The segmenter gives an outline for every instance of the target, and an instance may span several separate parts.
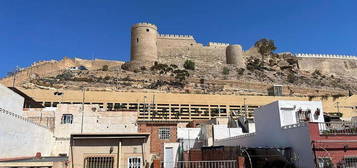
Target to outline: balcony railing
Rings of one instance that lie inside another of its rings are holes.
[[[163,168],[237,168],[237,165],[236,160],[220,160],[216,161],[186,161],[168,162],[161,162]]]
[[[319,123],[319,130],[321,135],[357,135],[357,122],[349,122],[343,121],[345,122],[331,122]]]

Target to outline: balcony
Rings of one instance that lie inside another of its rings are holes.
[[[341,122],[331,122],[319,123],[319,127],[320,135],[357,135],[357,122],[348,122],[345,121]]]

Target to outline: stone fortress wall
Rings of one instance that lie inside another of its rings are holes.
[[[297,57],[306,58],[324,58],[339,59],[346,59],[357,60],[357,57],[356,56],[346,55],[339,55],[323,54],[308,54],[302,53],[298,53],[294,55]]]
[[[226,49],[230,44],[226,43],[210,42],[206,45],[197,42],[192,35],[159,34],[157,27],[152,24],[148,23],[139,23],[132,26],[131,55],[131,62],[135,68],[140,68],[137,66],[146,66],[148,59],[152,63],[156,61],[163,63],[170,64],[175,64],[179,66],[182,66],[185,60],[194,60],[197,68],[204,70],[209,69],[221,71],[221,65],[226,64]],[[152,32],[157,33],[155,37],[151,37],[149,40],[148,38],[153,35],[149,33]],[[242,57],[242,55],[234,55],[230,57]],[[143,60],[141,65],[136,63],[141,60]],[[242,64],[242,62],[237,62],[237,61],[233,64]],[[157,56],[153,56],[152,53],[157,53]],[[239,51],[235,53],[243,53],[243,51]],[[142,31],[141,29],[146,29],[146,31]],[[241,61],[243,59],[235,59]],[[143,53],[143,50],[148,52]],[[140,41],[144,41],[141,44]],[[152,45],[155,44],[155,47]]]
[[[192,35],[159,34],[157,26],[149,23],[137,23],[132,28],[132,34],[144,34],[142,35],[144,41],[148,41],[150,43],[136,43],[138,40],[132,37],[132,44],[131,53],[132,57],[131,62],[136,62],[136,68],[143,66],[147,66],[149,60],[149,65],[156,61],[168,64],[175,64],[179,66],[182,66],[185,60],[193,60],[196,65],[197,71],[207,72],[207,70],[221,72],[224,66],[245,67],[245,61],[248,56],[255,56],[260,55],[254,47],[248,50],[244,51],[240,45],[236,44],[221,43],[215,42],[209,42],[207,46],[197,42]],[[319,69],[322,73],[338,75],[347,75],[354,76],[357,72],[357,57],[352,56],[336,55],[306,54],[293,54],[299,58],[299,65],[301,70],[312,72]],[[155,37],[149,38],[150,35],[144,35],[150,32],[137,30],[138,26],[144,29],[149,29],[154,28],[156,35]],[[146,54],[140,54],[144,51],[151,53],[157,53],[157,56],[149,56]],[[141,59],[147,61],[141,63],[136,61]],[[138,45],[141,49],[136,49]],[[134,55],[136,59],[132,59]],[[151,47],[155,44],[155,47]]]
[[[357,70],[357,57],[355,56],[337,55],[315,54],[295,54],[296,57],[300,58],[299,61],[299,66],[301,70],[312,72],[316,70],[318,70],[322,73],[324,74],[328,74],[338,76],[343,76],[347,77],[356,78]]]
[[[72,58],[64,57],[64,59],[57,61],[58,60],[42,61],[36,62],[34,63],[30,66],[19,71],[16,75],[15,85],[19,84],[23,81],[34,79],[38,77],[41,77],[55,75],[59,73],[59,72],[70,68],[71,67],[84,66],[90,70],[100,69],[103,65],[114,66],[118,66],[123,64],[125,62],[98,59],[92,60],[87,60],[76,58]],[[0,83],[6,86],[13,86],[14,78],[14,76],[9,76],[4,78],[0,79]]]

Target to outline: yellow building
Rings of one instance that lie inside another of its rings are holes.
[[[250,118],[254,109],[260,106],[265,105],[277,100],[287,100],[318,101],[323,101],[324,112],[329,113],[335,113],[339,112],[343,113],[343,119],[349,119],[357,114],[357,96],[343,97],[317,97],[313,98],[309,97],[272,96],[255,96],[233,95],[220,95],[198,94],[153,93],[139,92],[92,91],[76,90],[55,90],[33,89],[27,89],[17,88],[21,91],[31,97],[36,101],[47,107],[56,107],[58,103],[71,104],[96,104],[109,111],[126,110],[134,110],[139,111],[139,119],[144,120],[167,120],[190,121],[196,119],[210,119],[217,116],[238,115],[248,115]],[[56,92],[62,94],[55,94]]]

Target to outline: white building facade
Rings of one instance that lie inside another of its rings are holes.
[[[51,155],[51,150],[53,142],[53,134],[48,128],[39,125],[27,119],[22,115],[23,109],[24,98],[14,92],[6,87],[0,85],[0,158],[8,158],[28,156],[34,156],[37,152],[41,152],[45,156]]]
[[[309,129],[307,126],[306,122],[324,122],[322,104],[321,102],[313,101],[277,101],[261,107],[255,110],[255,123],[256,131],[257,132],[240,136],[223,139],[216,142],[214,145],[254,147],[291,147],[294,152],[295,166],[303,168],[310,167],[314,167],[314,155],[311,146],[311,142]]]

